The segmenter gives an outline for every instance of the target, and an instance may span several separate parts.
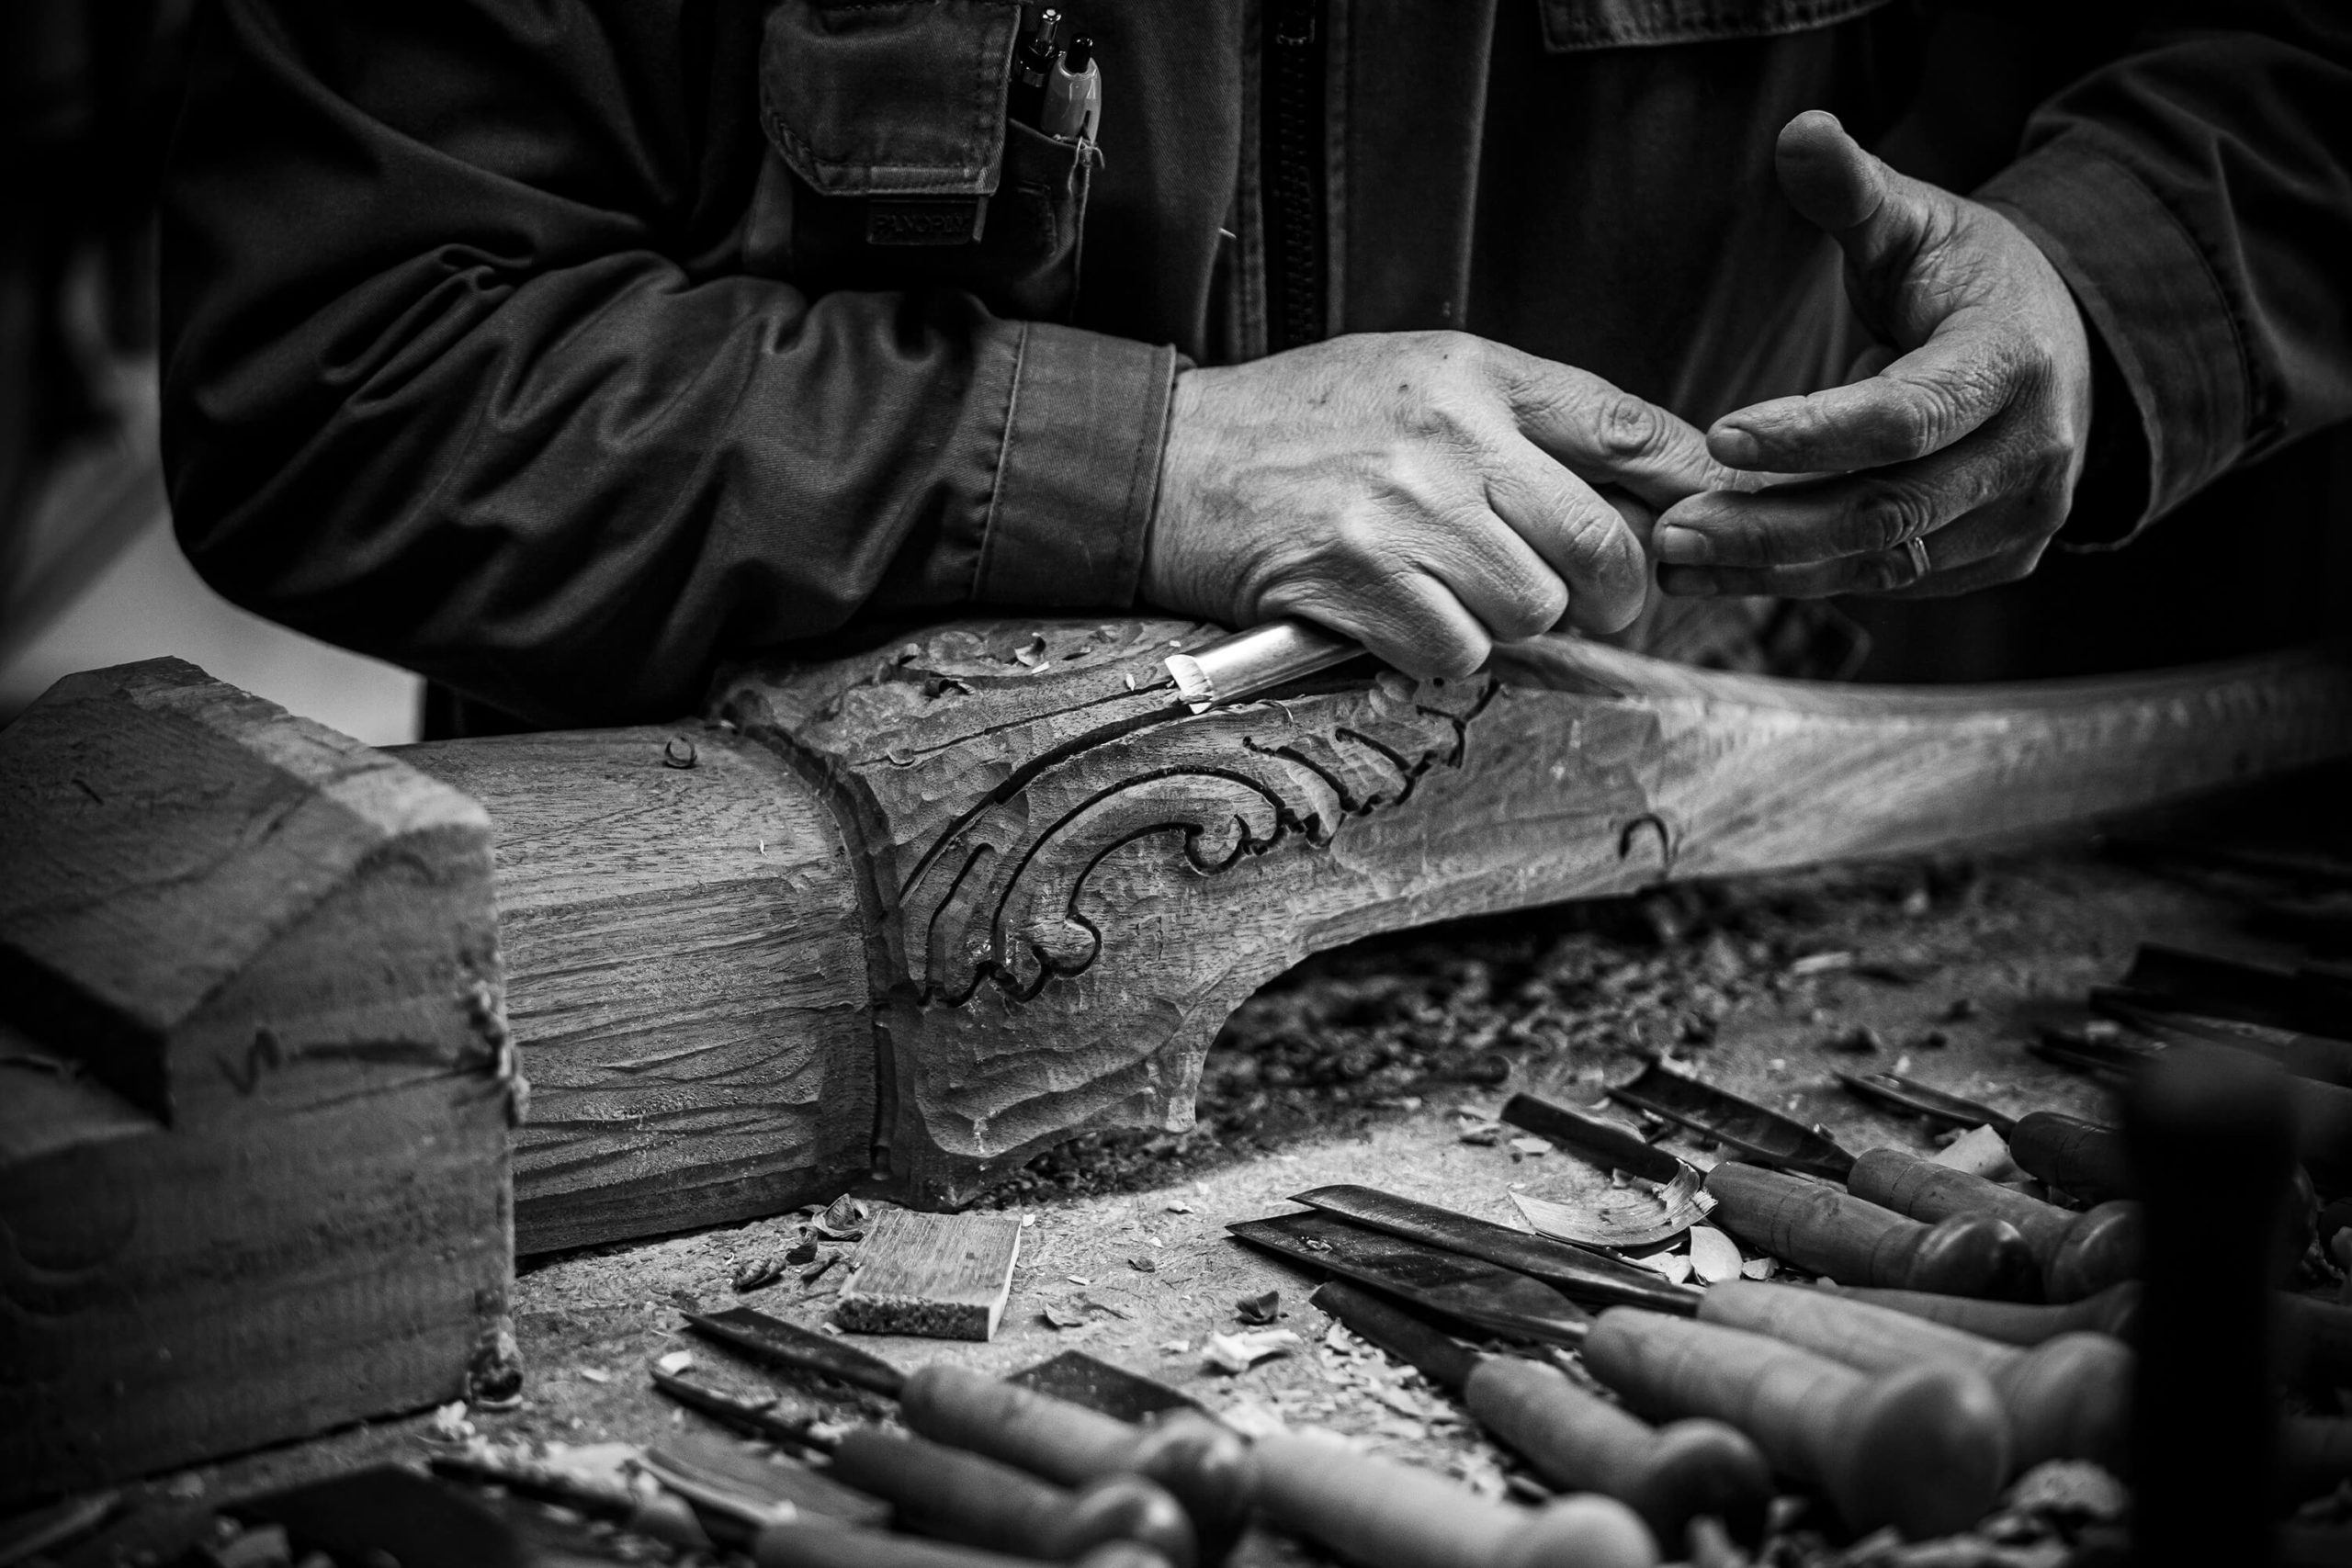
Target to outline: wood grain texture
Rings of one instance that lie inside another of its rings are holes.
[[[472,801],[373,751],[166,660],[69,678],[0,735],[0,1506],[460,1395],[475,1349],[502,1326],[512,1252],[505,1153],[513,1068],[502,1015],[487,818]]]
[[[499,920],[508,964],[507,1013],[533,1092],[514,1145],[517,1243],[527,1253],[745,1217],[832,1195],[865,1172],[873,1133],[874,1049],[863,917],[841,831],[813,795],[771,750],[711,726],[690,725],[435,743],[398,750],[401,760],[481,800],[494,824]],[[692,742],[693,767],[666,762],[673,739]]]
[[[893,1209],[883,1211],[868,1232],[836,1308],[836,1322],[849,1331],[980,1340],[992,1339],[1007,1301],[1022,1234],[1018,1217],[1007,1214],[935,1215]]]
[[[1171,703],[1159,660],[1216,636],[1215,628],[1180,622],[970,622],[830,663],[746,669],[721,679],[712,706],[820,783],[845,829],[870,917],[879,1084],[878,1161],[889,1191],[922,1203],[957,1203],[1042,1146],[1089,1128],[1186,1126],[1206,1043],[1239,1000],[1306,953],[1382,930],[1637,887],[1669,876],[1724,874],[1917,850],[2062,825],[2352,750],[2352,671],[2340,655],[2313,653],[2132,680],[1935,691],[1827,687],[1687,670],[1559,637],[1511,649],[1478,678],[1423,682],[1342,670],[1265,699],[1196,716]]]

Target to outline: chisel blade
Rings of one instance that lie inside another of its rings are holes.
[[[1987,1125],[2005,1139],[2014,1131],[2015,1119],[1993,1109],[1905,1076],[1890,1072],[1853,1073],[1834,1069],[1834,1074],[1848,1089],[1859,1097],[1952,1125],[1967,1127]]]
[[[1175,1409],[1209,1414],[1197,1401],[1158,1381],[1076,1350],[1068,1350],[1011,1375],[1002,1381],[1131,1422],[1139,1422]]]
[[[713,1314],[684,1313],[685,1319],[694,1330],[737,1348],[760,1360],[819,1373],[891,1398],[899,1396],[906,1376],[897,1366],[831,1337],[815,1332],[750,1308],[733,1308]]]
[[[1229,1224],[1227,1228],[1238,1238],[1312,1268],[1366,1283],[1441,1315],[1505,1337],[1575,1346],[1580,1344],[1592,1321],[1590,1315],[1553,1287],[1519,1272],[1475,1258],[1356,1225],[1319,1212]]]
[[[1695,1314],[1702,1292],[1667,1280],[1652,1271],[1566,1243],[1365,1187],[1337,1184],[1294,1195],[1294,1200],[1392,1235],[1462,1254],[1529,1275],[1577,1300],[1610,1304],[1629,1304],[1688,1315]]]
[[[1345,1280],[1328,1280],[1310,1294],[1310,1303],[1338,1319],[1354,1334],[1408,1364],[1449,1393],[1458,1393],[1479,1360],[1479,1353],[1399,1305],[1363,1287]]]
[[[1654,1062],[1628,1084],[1609,1089],[1609,1097],[1740,1150],[1754,1163],[1843,1182],[1853,1168],[1854,1156],[1826,1136],[1777,1112]]]

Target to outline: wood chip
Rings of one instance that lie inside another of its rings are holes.
[[[1274,1323],[1280,1315],[1280,1290],[1270,1290],[1261,1294],[1238,1299],[1236,1303],[1236,1314],[1244,1324],[1267,1325]]]
[[[994,1337],[1009,1294],[1022,1233],[1017,1218],[1001,1214],[936,1215],[890,1209],[875,1221],[833,1314],[841,1327],[855,1332],[915,1334],[937,1337],[987,1340]]]
[[[1668,1251],[1632,1257],[1629,1261],[1658,1273],[1676,1284],[1684,1282],[1691,1273],[1691,1260],[1686,1254]]]
[[[1692,1273],[1703,1283],[1714,1284],[1740,1277],[1744,1264],[1738,1247],[1726,1234],[1710,1225],[1695,1224],[1690,1230],[1690,1255]]]
[[[2005,1141],[1989,1126],[1982,1125],[1968,1130],[1931,1157],[1933,1163],[1998,1181],[2018,1175]]]
[[[1261,1360],[1292,1354],[1304,1348],[1304,1341],[1295,1331],[1276,1328],[1240,1334],[1210,1334],[1203,1347],[1204,1357],[1212,1367],[1230,1374],[1241,1373]]]

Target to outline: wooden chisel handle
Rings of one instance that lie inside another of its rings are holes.
[[[2029,1349],[2007,1345],[1845,1295],[1798,1287],[1733,1280],[1711,1288],[1698,1311],[1701,1321],[1771,1336],[1867,1372],[1894,1372],[1926,1361],[1975,1371],[1990,1382],[2010,1422],[2013,1463],[2021,1471],[2050,1459],[2088,1459],[2115,1471],[2123,1465],[2129,1437],[2129,1398],[2133,1371],[2132,1353],[2120,1340],[2098,1333],[2064,1333]]]
[[[1949,1534],[1974,1522],[1991,1506],[2010,1470],[2008,1424],[1994,1392],[1981,1374],[1929,1363],[1875,1378],[1804,1349],[1763,1336],[1632,1308],[1611,1308],[1600,1315],[1582,1349],[1586,1367],[1640,1411],[1657,1416],[1713,1416],[1746,1431],[1778,1470],[1820,1485],[1858,1532],[1891,1525],[1914,1540]]]
[[[1203,1561],[1219,1562],[1238,1540],[1256,1497],[1255,1464],[1248,1444],[1238,1433],[1204,1416],[1182,1412],[1142,1427],[954,1365],[936,1362],[911,1372],[900,1393],[900,1417],[920,1436],[1001,1461],[1066,1486],[1123,1472],[1140,1474],[1160,1484],[1183,1506],[1193,1525]]]
[[[2022,1235],[2004,1220],[1975,1214],[1929,1226],[1840,1190],[1763,1168],[1725,1162],[1708,1173],[1706,1188],[1719,1201],[1713,1219],[1767,1252],[1841,1282],[2013,1299],[2030,1299],[2039,1292],[2038,1269]]]
[[[2141,1288],[2135,1280],[2113,1286],[2079,1301],[2049,1305],[1988,1301],[1929,1292],[1845,1286],[1831,1287],[1834,1292],[2011,1345],[2030,1346],[2064,1334],[2088,1331],[2128,1339],[2137,1313]]]
[[[1860,1155],[1847,1182],[1851,1194],[1924,1222],[1934,1223],[1978,1214],[2008,1222],[2019,1231],[2039,1267],[2044,1293],[2053,1302],[2075,1301],[2134,1276],[2139,1261],[2142,1217],[2136,1202],[2112,1200],[2083,1213],[2064,1210],[1971,1173],[1942,1166],[1907,1150],[1883,1147]]]
[[[997,1461],[922,1438],[867,1427],[848,1431],[834,1447],[830,1470],[837,1480],[890,1502],[898,1523],[914,1531],[990,1550],[1069,1562],[1109,1541],[1126,1540],[1148,1547],[1173,1568],[1195,1568],[1194,1533],[1181,1507],[1157,1484],[1134,1474],[1110,1475],[1074,1492],[1064,1490]]]
[[[796,1520],[765,1526],[753,1540],[751,1554],[757,1568],[1031,1568],[1039,1560],[839,1524]],[[1093,1549],[1076,1560],[1076,1568],[1168,1568],[1164,1560],[1148,1548],[1127,1541],[1114,1541]]]
[[[2018,1119],[2007,1141],[2012,1160],[2018,1168],[2047,1183],[2086,1201],[2097,1204],[2131,1196],[2132,1190],[2120,1130],[2062,1113],[2037,1111]]]
[[[1568,1497],[1534,1511],[1487,1500],[1426,1470],[1359,1454],[1338,1440],[1279,1433],[1257,1439],[1261,1514],[1281,1529],[1314,1539],[1365,1568],[1650,1568],[1658,1562],[1656,1542],[1638,1517],[1620,1501],[1589,1495]]]
[[[2340,1171],[2352,1165],[2352,1088],[2290,1074],[2272,1063],[2279,1076],[2292,1120],[2297,1156]],[[2165,1047],[2165,1057],[2199,1057],[2244,1062],[2247,1055],[2224,1046],[2187,1041]]]
[[[1464,1402],[1477,1419],[1525,1459],[1546,1482],[1562,1490],[1601,1492],[1632,1506],[1664,1546],[1679,1549],[1691,1518],[1715,1517],[1739,1540],[1757,1540],[1773,1492],[1770,1468],[1747,1437],[1722,1422],[1703,1418],[1679,1421],[1657,1429],[1577,1384],[1557,1367],[1514,1356],[1486,1356],[1476,1363],[1463,1386]]]

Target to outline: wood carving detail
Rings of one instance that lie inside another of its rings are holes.
[[[1491,681],[1418,683],[1385,671],[1344,718],[1314,703],[1305,717],[1282,702],[1260,704],[1199,716],[1178,713],[1148,727],[1120,726],[1021,773],[948,827],[921,858],[899,897],[903,929],[923,939],[909,943],[909,975],[924,1004],[963,1007],[983,983],[1025,1003],[1056,976],[1073,977],[1091,966],[1102,950],[1102,931],[1080,906],[1087,880],[1112,853],[1141,839],[1170,836],[1169,874],[1216,875],[1297,840],[1301,850],[1327,847],[1349,821],[1405,803],[1432,768],[1460,769],[1467,753],[1468,726],[1496,691]],[[1090,764],[1102,747],[1116,743],[1124,773],[1106,783]]]

